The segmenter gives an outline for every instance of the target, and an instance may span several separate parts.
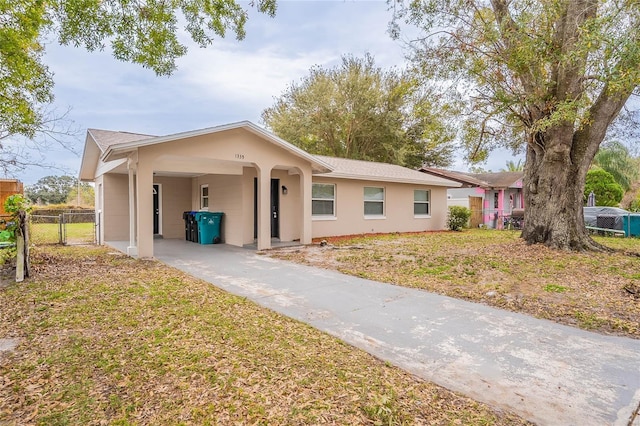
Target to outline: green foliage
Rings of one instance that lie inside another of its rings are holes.
[[[4,210],[8,213],[12,215],[17,215],[21,211],[30,212],[32,207],[31,206],[29,200],[25,198],[22,194],[14,194],[6,198],[4,205]]]
[[[640,212],[640,194],[638,194],[634,200],[631,203],[628,209],[629,211],[634,212]]]
[[[79,185],[74,185],[69,192],[67,196],[66,203],[70,205],[76,206],[93,206],[95,203],[95,196],[94,187],[88,183],[84,182]],[[78,194],[78,188],[79,190],[79,197]]]
[[[638,159],[633,158],[630,154],[626,146],[617,141],[611,141],[602,146],[594,158],[594,164],[607,171],[613,176],[616,182],[620,184],[622,188],[625,192],[630,189],[631,185],[639,176],[638,170],[640,166]]]
[[[544,291],[549,292],[562,293],[567,291],[567,287],[561,285],[555,284],[548,284],[544,286]]]
[[[608,172],[599,168],[593,168],[587,172],[584,194],[585,204],[589,194],[593,191],[595,195],[596,205],[599,206],[618,206],[623,196],[624,192],[621,186],[617,183],[612,175]]]
[[[521,159],[520,161],[519,159],[517,163],[512,160],[508,160],[506,163],[506,168],[502,169],[502,171],[514,172],[523,171],[524,169],[524,164]]]
[[[40,1],[13,0],[0,0],[0,14],[2,18],[0,28],[0,101],[0,140],[14,134],[20,134],[31,138],[42,125],[44,119],[40,106],[53,101],[52,86],[53,88],[52,74],[41,61],[43,48],[39,41],[44,28],[50,24],[47,18],[46,2]]]
[[[28,201],[22,194],[14,194],[6,198],[4,205],[4,210],[11,215],[11,219],[5,223],[5,229],[0,232],[0,242],[4,242],[8,241],[13,242],[16,240],[16,233],[19,228],[19,213],[22,211],[28,213],[31,209],[30,203]]]
[[[76,178],[69,176],[49,176],[39,179],[35,184],[25,187],[25,195],[32,203],[47,204],[60,204],[66,202],[72,190],[77,187],[78,180]]]
[[[140,1],[118,0],[109,1],[87,0],[0,0],[0,77],[0,139],[12,135],[22,135],[30,139],[45,125],[48,118],[42,107],[53,101],[53,75],[42,61],[45,36],[49,38],[57,36],[58,42],[64,45],[81,46],[90,51],[103,50],[109,45],[115,58],[138,64],[151,69],[158,75],[170,75],[176,68],[176,59],[186,54],[188,48],[178,40],[179,23],[184,23],[184,29],[201,48],[211,45],[216,37],[225,37],[230,30],[240,40],[244,38],[248,12],[235,0],[208,0]],[[276,0],[258,0],[250,3],[260,12],[275,16]]]
[[[449,230],[456,231],[460,231],[464,228],[468,227],[469,220],[471,215],[471,211],[467,208],[462,206],[450,206],[448,210],[447,226]]]
[[[385,71],[375,65],[373,56],[367,55],[363,58],[344,56],[340,66],[330,69],[315,66],[299,84],[292,84],[272,107],[263,111],[262,118],[266,125],[280,137],[314,154],[398,164],[410,167],[418,167],[424,164],[443,167],[450,164],[454,146],[451,142],[455,134],[443,117],[447,110],[436,106],[435,97],[429,90],[419,87],[414,79],[396,70]]]

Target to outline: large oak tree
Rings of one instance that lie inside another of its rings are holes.
[[[372,55],[366,55],[362,58],[344,56],[340,65],[332,68],[315,67],[298,83],[294,83],[278,98],[273,106],[263,111],[262,118],[266,125],[279,136],[311,153],[345,158],[393,163],[411,167],[418,167],[424,164],[443,167],[450,164],[454,148],[451,142],[455,134],[447,123],[430,92],[407,74],[396,69],[384,70],[376,66]]]
[[[414,0],[404,7],[401,2],[395,2],[397,18],[403,17],[423,30],[423,38],[414,42],[413,61],[426,76],[456,83],[459,94],[464,89],[468,107],[464,126],[467,145],[471,154],[483,152],[494,144],[513,145],[524,144],[526,151],[525,184],[524,191],[526,208],[525,225],[522,235],[528,243],[542,243],[555,248],[580,250],[600,248],[587,236],[582,215],[583,195],[586,173],[611,123],[640,84],[640,1],[634,0]]]

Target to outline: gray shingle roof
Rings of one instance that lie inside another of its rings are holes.
[[[420,170],[425,173],[450,179],[463,183],[466,186],[486,188],[500,188],[519,187],[516,183],[523,178],[524,172],[500,172],[478,173],[474,173],[458,172],[429,167],[422,167]]]
[[[93,138],[101,150],[103,152],[111,146],[119,144],[152,138],[156,136],[126,132],[95,129],[88,129],[88,132]]]
[[[466,187],[481,187],[483,188],[488,186],[487,182],[477,179],[469,174],[442,169],[430,167],[423,167],[419,169],[421,172],[453,180],[461,183]]]
[[[426,185],[452,187],[460,187],[459,183],[452,180],[419,172],[405,167],[391,164],[314,155],[313,157],[331,167],[334,171],[320,174],[323,176],[341,178],[407,183]],[[122,144],[156,138],[156,136],[126,132],[95,129],[87,130],[103,153],[111,147]]]
[[[453,187],[459,187],[460,184],[451,180],[431,175],[397,165],[375,162],[348,159],[316,155],[315,157],[328,164],[333,168],[333,172],[322,174],[321,176],[341,178],[408,183],[413,183],[427,185]]]
[[[503,172],[482,173],[476,174],[467,174],[472,177],[483,181],[487,183],[489,187],[498,188],[502,188],[515,187],[516,182],[522,179],[525,173],[521,172],[508,172]]]

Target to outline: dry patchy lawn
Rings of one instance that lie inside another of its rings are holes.
[[[469,230],[461,233],[447,232],[366,236],[328,239],[328,246],[315,245],[269,251],[270,256],[332,269],[373,280],[422,289],[453,297],[479,302],[594,331],[624,335],[640,339],[640,292],[634,296],[624,288],[638,289],[640,285],[640,239],[598,238],[599,242],[616,249],[614,253],[575,253],[555,251],[539,245],[527,245],[519,237],[519,231]]]
[[[33,277],[29,282],[0,288],[0,338],[14,338],[20,343],[13,352],[0,352],[0,425],[135,424],[524,424],[523,420],[421,380],[307,326],[219,290],[213,286],[156,262],[136,260],[95,248],[46,247],[34,250]],[[350,257],[349,251],[335,251]]]

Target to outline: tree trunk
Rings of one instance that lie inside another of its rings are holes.
[[[587,171],[599,144],[583,144],[575,140],[575,134],[568,137],[570,143],[563,142],[561,138],[567,139],[567,133],[560,131],[553,134],[546,134],[543,144],[528,143],[523,189],[525,200],[525,223],[521,237],[529,244],[541,243],[553,248],[576,251],[595,250],[600,251],[606,249],[591,239],[585,228],[583,213],[583,194]],[[581,146],[584,148],[576,151],[576,146]]]

